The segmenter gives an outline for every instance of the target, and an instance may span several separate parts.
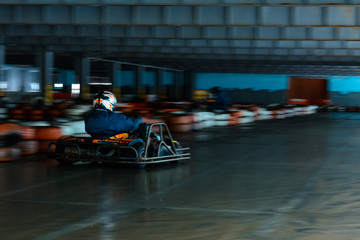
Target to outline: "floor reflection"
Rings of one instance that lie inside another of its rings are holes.
[[[268,239],[286,240],[325,239],[357,239],[360,233],[358,219],[360,212],[359,150],[358,146],[360,118],[357,114],[327,113],[272,121],[258,121],[249,128],[239,126],[222,128],[218,127],[176,136],[178,140],[191,148],[192,159],[179,164],[165,164],[147,167],[143,169],[126,166],[79,164],[72,166],[60,166],[53,160],[46,160],[42,155],[36,159],[24,159],[0,165],[0,211],[2,215],[0,233],[1,239],[22,240],[60,240],[161,239],[205,239],[209,240]]]

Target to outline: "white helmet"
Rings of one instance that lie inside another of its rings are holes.
[[[93,103],[94,108],[101,108],[106,109],[112,111],[114,111],[115,107],[115,105],[117,102],[117,100],[113,93],[112,93],[108,91],[102,91],[95,94],[95,97]]]

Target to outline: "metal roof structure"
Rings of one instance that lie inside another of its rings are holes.
[[[120,0],[0,0],[0,43],[6,46],[7,54],[16,58],[42,51],[53,51],[64,66],[67,57],[81,54],[91,57],[138,63],[191,71],[212,72],[233,72],[327,74],[358,75],[360,51],[360,0]]]

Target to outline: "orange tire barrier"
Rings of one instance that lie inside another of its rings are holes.
[[[173,132],[183,133],[190,132],[193,130],[193,124],[177,124],[173,125],[168,125],[170,131]]]
[[[21,150],[21,155],[32,155],[37,153],[39,149],[39,142],[35,140],[27,140],[19,143],[19,147]]]
[[[10,119],[21,120],[26,120],[26,116],[24,115],[12,115],[11,114]]]
[[[305,105],[309,105],[309,100],[307,99],[289,99],[288,102],[290,104]]]
[[[331,100],[327,99],[318,99],[313,102],[317,105],[331,105]]]
[[[38,140],[55,140],[59,138],[63,135],[62,130],[60,127],[36,127],[36,133],[35,138]]]
[[[1,123],[0,126],[0,135],[16,132],[22,133],[21,132],[21,126],[17,124],[13,123]]]
[[[44,114],[44,110],[38,109],[33,109],[29,111],[30,114],[35,115],[43,115]]]
[[[42,115],[31,115],[30,114],[29,119],[35,121],[43,120],[44,118],[44,116]]]
[[[18,148],[6,147],[4,148],[0,148],[0,161],[12,161],[17,159],[18,158],[19,158],[21,150]]]
[[[239,120],[238,119],[236,120],[229,120],[228,125],[234,126],[232,125],[238,125],[239,124]]]
[[[193,114],[189,115],[181,115],[175,116],[177,115],[173,115],[169,117],[168,116],[167,123],[170,125],[185,124],[189,124],[193,123],[195,119]]]
[[[236,115],[230,115],[230,118],[228,122],[228,125],[235,125],[239,124],[239,117]]]
[[[36,138],[36,131],[34,127],[27,126],[23,126],[22,125],[21,130],[22,139],[28,140],[32,140]]]
[[[0,142],[0,147],[11,147],[15,146],[22,140],[21,131],[21,126],[17,124],[11,123],[3,123],[1,124],[0,125],[0,137],[1,135]]]
[[[46,153],[48,151],[48,147],[51,141],[52,142],[55,140],[39,140],[38,143],[38,152],[42,153]]]
[[[12,119],[21,120],[25,119],[26,113],[26,111],[22,109],[12,108],[14,109],[9,109],[9,118]]]
[[[133,103],[131,104],[132,108],[146,108],[147,106],[147,104],[145,103]]]
[[[45,111],[41,109],[33,109],[29,111],[28,112],[28,118],[31,120],[37,121],[38,120],[43,120],[45,115]]]
[[[190,132],[193,130],[195,118],[194,114],[178,115],[173,115],[173,114],[168,117],[166,121],[168,125],[170,131],[175,132],[182,132],[182,133],[186,132]]]
[[[55,93],[52,93],[54,99],[65,100],[72,100],[71,93],[53,92]]]
[[[144,115],[145,113],[145,115],[150,113],[151,111],[151,109],[147,108],[139,108],[137,109],[133,109],[133,111],[141,115]]]
[[[63,111],[59,109],[50,109],[49,111],[48,109],[48,113],[47,111],[48,115],[50,115],[52,117],[61,117],[63,115]]]
[[[167,108],[165,109],[159,109],[158,112],[161,113],[178,112],[184,111],[184,109],[176,108]]]
[[[271,113],[271,115],[278,115],[280,112],[280,110],[272,110]]]
[[[259,107],[257,106],[250,106],[249,105],[248,110],[253,112],[258,113],[259,109]]]
[[[156,118],[142,117],[143,122],[146,123],[150,124],[155,123],[161,123],[165,121],[161,118]]]
[[[236,118],[243,117],[244,116],[243,112],[239,110],[240,111],[234,111],[230,112],[231,117],[238,117]]]
[[[26,111],[22,109],[12,108],[13,109],[9,109],[10,116],[11,115],[21,115],[25,114]]]
[[[30,105],[21,105],[21,109],[25,111],[32,110],[34,107]]]
[[[129,107],[116,107],[116,111],[119,111],[123,113],[129,113],[133,112],[133,109]]]
[[[71,104],[66,102],[60,102],[58,103],[54,103],[53,105],[54,109],[60,110],[64,110],[69,108]]]

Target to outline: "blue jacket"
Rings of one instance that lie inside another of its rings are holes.
[[[100,109],[95,109],[88,114],[85,119],[85,131],[89,134],[94,138],[107,138],[114,135],[125,132],[130,132],[136,130],[139,126],[142,121],[141,117],[132,118],[119,113],[115,113],[108,110]]]

